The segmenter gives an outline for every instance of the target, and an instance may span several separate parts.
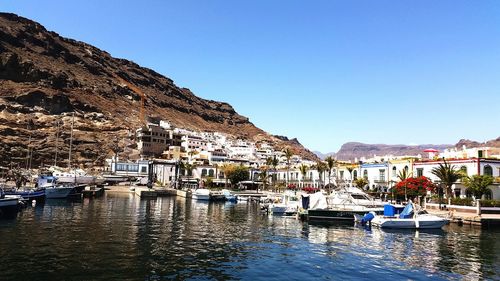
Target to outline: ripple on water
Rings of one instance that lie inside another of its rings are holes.
[[[397,280],[455,280],[498,279],[500,246],[498,231],[488,231],[450,226],[439,232],[418,232],[367,230],[351,226],[307,224],[291,218],[262,216],[257,206],[250,204],[208,204],[184,199],[166,198],[155,200],[139,200],[133,197],[108,195],[101,199],[85,201],[81,203],[57,203],[25,209],[15,221],[0,221],[0,280],[33,279],[118,280],[256,280],[385,280],[389,278]]]

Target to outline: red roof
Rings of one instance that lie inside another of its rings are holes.
[[[438,150],[429,148],[430,149],[425,149],[424,152],[440,152]]]

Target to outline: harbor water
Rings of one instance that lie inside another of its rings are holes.
[[[385,231],[374,228],[370,230],[348,224],[319,224],[304,222],[292,218],[263,215],[258,205],[253,203],[203,203],[188,199],[172,197],[144,200],[127,193],[108,193],[102,198],[73,202],[48,200],[45,204],[23,210],[16,220],[0,220],[0,280],[431,280],[500,280],[500,231],[450,225],[439,231]]]

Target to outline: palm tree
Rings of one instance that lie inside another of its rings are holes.
[[[290,162],[291,158],[293,155],[293,151],[288,147],[283,151],[285,154],[285,156],[287,160],[287,176],[286,181],[287,183],[289,182],[289,178]]]
[[[269,174],[267,169],[263,169],[259,174],[259,177],[258,175],[259,180],[263,182],[263,187],[265,191],[267,188],[267,182],[270,175]]]
[[[404,170],[399,171],[397,176],[399,181],[401,182],[407,179],[412,177],[412,172],[410,172],[406,169],[402,169]],[[406,184],[405,186],[405,201],[407,201],[408,200],[407,195]]]
[[[469,176],[465,176],[461,179],[465,187],[466,186],[468,191],[474,194],[475,199],[481,199],[481,197],[489,192],[491,192],[488,188],[488,186],[492,184],[494,182],[494,178],[492,176],[488,175],[473,175],[475,176],[467,177]]]
[[[328,156],[325,160],[327,165],[329,178],[328,179],[328,187],[330,190],[331,186],[331,177],[332,171],[336,164],[336,163],[335,159],[331,156]]]
[[[307,173],[309,169],[309,167],[307,165],[303,164],[299,167],[300,172],[301,172],[302,176],[303,188],[304,186],[304,185]]]
[[[328,169],[328,167],[326,163],[321,161],[318,161],[316,165],[316,168],[318,172],[321,186],[325,185],[322,178],[324,174]]]
[[[276,184],[275,179],[276,181],[276,175],[277,169],[276,169],[279,163],[279,161],[275,155],[272,159],[272,163],[271,164],[273,167],[274,173],[275,173],[272,178],[273,184],[274,187]]]
[[[460,171],[456,169],[453,165],[449,165],[443,158],[444,164],[440,163],[438,167],[433,168],[431,172],[433,174],[440,179],[441,184],[445,185],[446,190],[446,194],[447,198],[450,198],[452,192],[451,188],[454,183],[460,179],[462,175]]]
[[[351,184],[353,180],[352,176],[352,172],[354,169],[354,167],[350,166],[349,166],[345,169],[347,169],[350,175],[350,176]]]
[[[410,172],[406,169],[402,169],[404,170],[400,170],[397,175],[399,181],[403,181],[411,177],[412,177],[412,172]]]
[[[233,164],[225,163],[218,167],[224,173],[225,183],[225,187],[227,190],[228,184],[228,177],[230,173],[234,168]]]

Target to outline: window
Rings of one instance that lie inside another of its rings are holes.
[[[355,169],[353,172],[353,180],[356,180],[357,178],[357,172]]]
[[[385,182],[385,169],[379,169],[379,179],[381,182]]]
[[[343,179],[344,179],[344,171],[340,171],[340,178]]]
[[[214,177],[214,170],[210,169],[208,172],[209,177]]]
[[[202,169],[201,177],[206,177],[207,175],[207,169]]]
[[[478,158],[482,158],[483,156],[483,151],[482,150],[478,150]]]
[[[493,171],[491,166],[490,165],[486,165],[484,168],[484,175],[488,175],[493,176]]]
[[[419,177],[423,176],[423,168],[417,168],[417,177]]]
[[[397,175],[397,171],[396,167],[393,167],[392,170],[392,177],[396,177]]]
[[[363,176],[367,181],[368,179],[368,171],[365,169],[363,172]]]

